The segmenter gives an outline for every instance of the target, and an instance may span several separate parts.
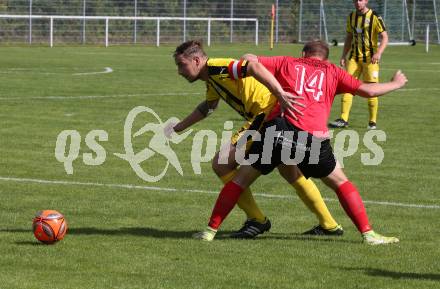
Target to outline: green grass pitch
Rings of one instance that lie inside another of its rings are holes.
[[[202,175],[195,174],[191,165],[192,135],[203,129],[212,129],[220,136],[225,120],[232,120],[236,129],[241,125],[241,118],[223,103],[214,114],[194,127],[195,131],[182,143],[174,146],[185,174],[181,176],[170,166],[165,177],[157,183],[147,183],[138,177],[127,162],[113,155],[124,152],[123,129],[126,116],[136,106],[149,106],[165,120],[173,116],[183,118],[204,98],[204,83],[190,84],[178,75],[171,55],[174,47],[43,47],[0,47],[0,288],[278,288],[439,288],[440,280],[440,213],[439,146],[440,46],[432,46],[428,55],[419,44],[414,47],[389,47],[383,55],[381,79],[389,79],[395,69],[401,68],[409,78],[407,88],[380,98],[378,127],[386,132],[387,141],[380,143],[386,156],[380,166],[363,166],[359,155],[367,150],[362,144],[355,155],[345,159],[346,173],[359,188],[374,228],[381,233],[398,236],[402,241],[397,245],[373,247],[362,244],[360,236],[337,202],[334,193],[316,181],[333,215],[345,228],[345,236],[338,238],[305,238],[299,234],[318,222],[278,174],[260,178],[252,187],[260,206],[273,222],[272,231],[253,241],[229,240],[226,234],[241,226],[245,216],[236,208],[221,228],[218,239],[209,244],[191,239],[191,234],[205,226],[221,184],[212,171],[209,163],[202,163]],[[64,240],[52,246],[38,244],[31,231],[32,217],[40,209],[55,209],[65,214],[70,228]],[[67,175],[62,164],[56,160],[54,152],[57,135],[64,130],[77,130],[81,136],[80,156],[73,163],[74,175]],[[216,45],[206,51],[214,57],[238,57],[244,53],[299,56],[300,45],[282,45],[270,51],[264,46]],[[101,143],[107,154],[103,165],[91,166],[83,164],[82,154],[92,152],[85,144],[86,133],[96,129],[106,130],[109,140]],[[355,98],[349,127],[364,135],[368,119],[367,100]],[[156,155],[143,164],[144,169],[152,174],[159,172],[166,160]],[[338,96],[333,107],[331,119],[338,117],[340,108]],[[336,62],[341,52],[340,48],[331,48],[331,59]],[[146,148],[146,137],[135,142],[135,149]],[[114,72],[105,74],[81,74],[104,71],[107,66]],[[143,125],[141,116],[135,126]]]

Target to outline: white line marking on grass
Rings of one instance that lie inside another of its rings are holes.
[[[152,96],[160,96],[183,95],[198,95],[203,94],[198,92],[171,92],[169,93],[155,93],[135,94],[131,94],[109,95],[102,95],[68,96],[48,96],[14,97],[0,97],[0,100],[27,100],[31,99],[38,100],[66,100],[89,99],[95,99],[110,98],[129,97]]]
[[[8,74],[22,72],[30,72],[30,73],[47,75],[50,74],[59,74],[66,73],[66,71],[58,72],[48,72],[40,71],[34,68],[12,68],[8,69],[0,70],[0,73],[4,74]],[[77,76],[86,75],[103,74],[112,73],[113,69],[110,67],[105,67],[103,71],[86,72],[80,73],[72,73],[72,75]]]
[[[4,71],[29,71],[33,69],[27,68],[11,68],[3,70]]]
[[[60,185],[73,185],[86,186],[105,187],[114,188],[135,189],[155,191],[172,192],[185,192],[194,193],[213,194],[217,195],[219,191],[200,190],[194,189],[183,189],[171,188],[152,186],[132,185],[128,184],[111,184],[88,182],[80,182],[70,181],[54,180],[32,179],[28,178],[0,177],[0,181],[5,181],[23,183],[55,184]],[[436,209],[440,209],[440,205],[428,205],[416,204],[402,203],[382,201],[371,201],[365,200],[362,202],[369,204],[383,205],[387,206],[406,207],[413,208]],[[259,196],[266,198],[279,199],[294,199],[294,196],[284,195],[277,195],[261,193],[254,193],[254,195]],[[338,202],[338,199],[327,198],[323,198],[327,201]]]
[[[403,68],[379,68],[382,70],[392,71],[396,71],[400,69],[401,70],[405,73],[406,71],[417,72],[438,72],[438,70],[419,69]]]
[[[96,72],[77,73],[71,74],[75,76],[86,75],[103,74],[112,73],[113,71],[114,70],[110,67],[105,67],[105,70],[104,71]]]
[[[440,88],[403,88],[399,90],[402,91],[423,91],[421,90],[426,91],[433,90],[435,91],[440,90]]]

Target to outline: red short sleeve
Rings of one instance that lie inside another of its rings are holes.
[[[285,58],[286,57],[281,56],[269,57],[262,56],[258,56],[258,59],[259,63],[263,64],[268,71],[275,75],[283,62]]]

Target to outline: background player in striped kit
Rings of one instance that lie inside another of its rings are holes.
[[[367,7],[368,0],[354,0],[355,11],[351,12],[347,19],[346,32],[347,32],[342,55],[340,61],[340,65],[346,68],[347,72],[358,79],[362,76],[362,80],[366,83],[375,83],[379,82],[379,64],[382,54],[386,47],[388,42],[388,35],[382,18],[374,11]],[[342,96],[341,115],[339,118],[329,124],[330,127],[337,128],[343,128],[348,126],[349,115],[352,105],[353,95],[347,93]],[[369,118],[368,129],[376,129],[378,106],[378,97],[368,98]],[[378,47],[378,37],[381,36],[381,42]],[[346,61],[346,56],[350,50],[348,61]]]

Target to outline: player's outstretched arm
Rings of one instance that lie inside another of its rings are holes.
[[[362,83],[356,92],[356,94],[363,97],[368,98],[374,97],[386,94],[395,90],[402,88],[408,81],[406,77],[399,69],[394,75],[390,82],[382,83]]]
[[[296,108],[295,105],[304,107],[305,105],[295,100],[300,99],[305,99],[299,96],[295,96],[285,91],[277,80],[262,64],[258,62],[250,61],[247,67],[247,75],[252,76],[268,88],[273,95],[276,96],[281,106],[282,111],[284,111],[290,115],[295,119],[298,119],[296,114],[303,115],[303,113]]]
[[[217,107],[219,100],[214,101],[203,101],[195,108],[193,112],[186,117],[179,123],[169,123],[164,129],[165,136],[170,137],[173,132],[180,132],[186,129],[210,115]]]

